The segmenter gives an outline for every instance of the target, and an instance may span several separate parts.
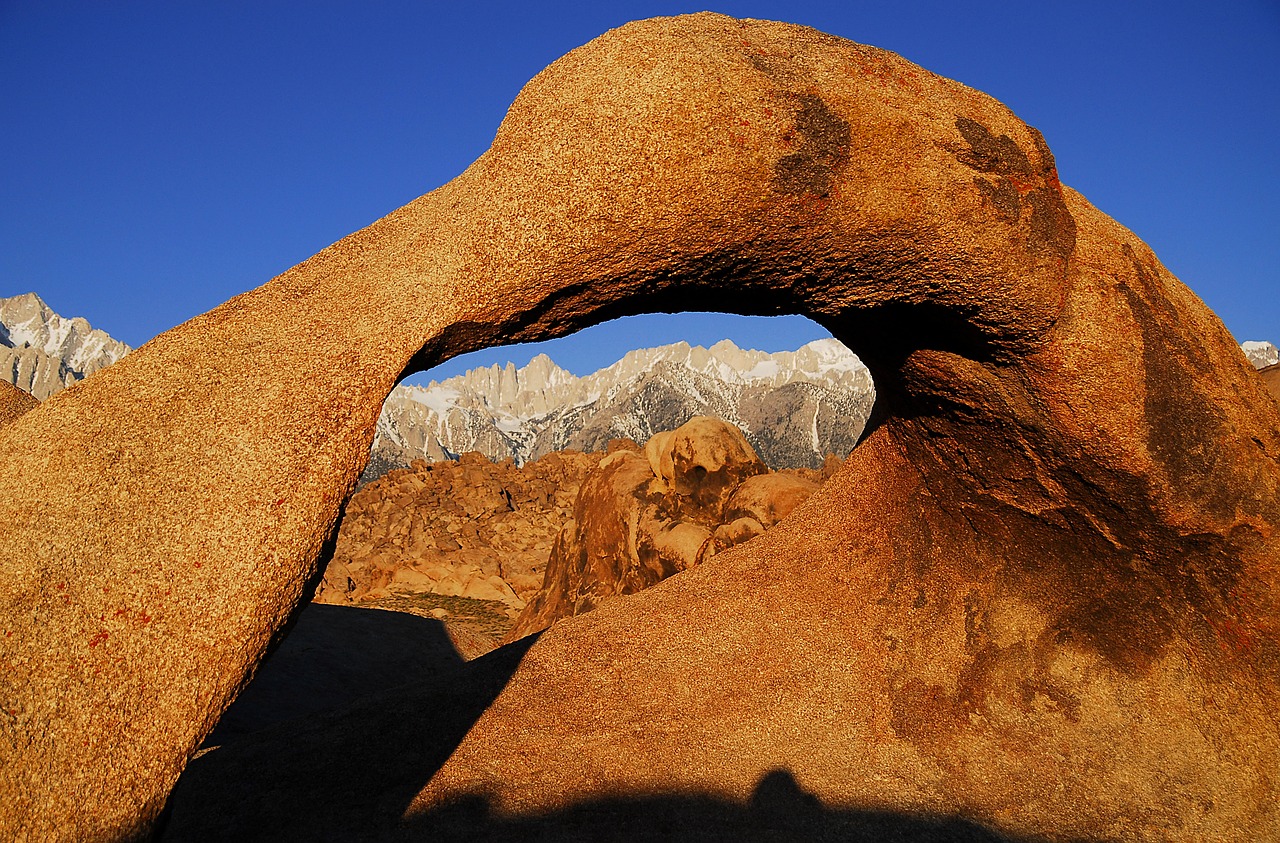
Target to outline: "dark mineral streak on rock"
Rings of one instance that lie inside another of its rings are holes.
[[[1061,196],[1053,158],[1040,133],[1031,128],[1040,163],[1039,171],[1014,140],[1007,135],[995,136],[989,129],[973,119],[962,116],[956,118],[955,125],[970,148],[956,155],[960,162],[982,173],[995,176],[994,183],[977,176],[973,182],[1003,218],[1015,224],[1021,219],[1024,208],[1030,207],[1029,225],[1032,244],[1040,251],[1046,251],[1065,260],[1070,254],[1075,244],[1075,224]]]
[[[774,188],[779,192],[788,194],[825,196],[830,192],[833,176],[848,163],[851,132],[849,124],[830,110],[820,97],[810,94],[799,96],[800,106],[795,119],[796,127],[803,139],[799,152],[778,159],[775,165]]]
[[[956,118],[956,127],[971,148],[957,155],[959,161],[981,172],[1008,175],[1034,175],[1034,170],[1026,155],[1013,139],[1006,135],[994,136],[989,129],[971,118],[961,116]]]

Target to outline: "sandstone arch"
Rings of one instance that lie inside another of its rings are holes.
[[[416,804],[420,810],[454,794],[485,790],[507,811],[545,810],[596,794],[671,789],[745,796],[764,772],[783,767],[825,802],[962,813],[1012,832],[1133,837],[1265,837],[1277,834],[1277,560],[1280,556],[1280,413],[1219,322],[1136,238],[1059,184],[1044,140],[991,98],[882,52],[793,26],[702,15],[629,24],[556,61],[522,91],[488,152],[461,176],[256,289],[159,337],[111,368],[27,413],[0,431],[0,459],[21,481],[0,488],[0,733],[2,829],[9,836],[109,839],[146,832],[186,759],[299,601],[368,449],[379,404],[400,374],[491,342],[542,339],[630,311],[714,307],[747,313],[806,312],[853,346],[872,368],[884,408],[880,423],[832,482],[762,542],[548,633]]]

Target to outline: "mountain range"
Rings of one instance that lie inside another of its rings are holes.
[[[104,331],[93,329],[84,318],[65,318],[55,313],[35,292],[0,299],[0,377],[41,400],[116,362],[132,350],[129,346],[112,338]]]
[[[365,481],[421,458],[433,463],[475,450],[496,461],[511,458],[518,466],[557,450],[599,451],[616,437],[644,442],[657,431],[674,429],[696,415],[715,415],[739,427],[765,463],[773,468],[821,467],[827,453],[844,456],[856,445],[876,396],[870,373],[852,352],[835,339],[822,339],[795,350],[772,353],[743,349],[726,339],[707,348],[680,343],[632,351],[612,365],[580,378],[540,354],[523,367],[494,365],[423,386],[399,385],[389,394],[378,422]],[[0,299],[0,377],[42,400],[122,358],[131,348],[81,319],[58,316],[35,292]],[[1240,347],[1255,368],[1264,369],[1280,364],[1280,350],[1270,342],[1248,341]]]
[[[820,467],[827,453],[847,454],[857,442],[875,398],[870,373],[846,347],[832,338],[810,343],[797,350],[772,353],[742,349],[727,339],[707,348],[680,343],[629,352],[613,365],[579,378],[541,354],[519,369],[512,364],[482,368],[425,387],[399,386],[388,396],[378,427],[370,470],[375,474],[422,456],[429,460],[448,459],[467,451],[479,451],[494,461],[509,457],[519,465],[558,450],[601,451],[612,438],[627,438],[643,443],[657,431],[674,429],[696,415],[714,415],[739,426],[765,462],[774,467]]]

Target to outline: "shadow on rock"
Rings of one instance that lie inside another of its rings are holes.
[[[440,621],[402,613],[353,607],[309,603],[304,607],[292,629],[229,708],[204,743],[205,748],[230,744],[248,735],[299,717],[313,716],[347,706],[362,697],[411,682],[424,681],[451,670],[463,662]]]
[[[502,689],[538,636],[532,636],[475,660],[441,672],[436,676],[366,696],[337,711],[291,720],[244,737],[199,756],[188,765],[170,798],[157,840],[341,840],[385,837],[397,829],[406,807],[449,756]],[[369,611],[399,623],[396,613]],[[438,623],[430,628],[445,636]],[[363,655],[377,658],[372,649]]]
[[[1019,838],[1010,837],[964,818],[868,810],[830,808],[801,788],[788,770],[774,770],[761,779],[747,804],[743,805],[704,795],[671,794],[613,798],[587,802],[541,816],[509,817],[494,815],[486,798],[474,796],[408,819],[388,838],[402,841],[453,840],[480,841],[540,841],[567,843],[591,841],[684,841],[702,843],[713,841],[835,841],[850,843],[1018,843]]]

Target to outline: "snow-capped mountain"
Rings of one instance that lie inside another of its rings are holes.
[[[132,350],[129,346],[112,338],[104,331],[92,329],[84,318],[65,318],[52,311],[34,292],[7,298],[0,298],[0,377],[42,400],[91,374],[116,362]]]
[[[1240,345],[1246,357],[1255,368],[1260,369],[1280,363],[1280,349],[1270,342],[1256,341],[1246,341]]]
[[[854,446],[875,401],[870,373],[842,343],[824,338],[792,351],[771,353],[742,349],[726,339],[708,348],[681,343],[630,352],[613,365],[579,378],[541,354],[521,369],[511,364],[481,368],[425,387],[399,386],[389,395],[379,419],[367,479],[421,457],[433,462],[477,450],[496,460],[511,458],[520,464],[559,449],[600,450],[613,438],[627,437],[641,443],[660,430],[673,429],[695,415],[716,415],[739,426],[765,462],[776,468],[820,465],[826,453],[847,454]],[[114,363],[133,349],[79,318],[65,318],[52,311],[34,292],[0,299],[0,377],[41,400]],[[1251,363],[1259,369],[1280,364],[1280,350],[1270,342],[1247,341],[1240,346]]]
[[[542,354],[521,369],[514,366],[481,368],[425,387],[401,386],[391,393],[379,422],[371,471],[375,474],[418,457],[436,461],[475,449],[494,459],[513,458],[518,464],[567,447],[587,451],[602,449],[610,439],[623,437],[642,442],[659,430],[674,429],[694,415],[716,415],[738,425],[766,462],[775,467],[819,466],[827,453],[847,454],[857,441],[875,398],[869,372],[853,354],[834,338],[812,342],[796,351],[770,353],[742,349],[726,339],[708,348],[681,343],[633,351],[609,367],[579,379]]]

